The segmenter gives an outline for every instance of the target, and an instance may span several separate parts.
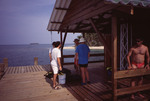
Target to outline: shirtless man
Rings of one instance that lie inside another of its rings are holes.
[[[149,69],[149,54],[148,47],[142,44],[143,42],[144,41],[139,38],[137,38],[136,41],[136,45],[131,48],[127,56],[128,65],[128,69],[138,69],[145,68]],[[143,77],[136,77],[138,78],[133,78],[131,82],[131,86],[133,87],[136,85],[136,81],[138,85],[142,85],[143,81]],[[144,98],[144,96],[138,92],[138,95],[142,98]],[[131,99],[135,99],[135,97],[133,93],[131,96]],[[130,62],[130,55],[132,59],[132,62]],[[146,58],[146,65],[145,62],[145,56]]]

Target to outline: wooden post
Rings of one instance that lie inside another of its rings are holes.
[[[66,30],[65,34],[62,45],[61,50],[62,57],[61,60],[62,58],[61,62],[62,60],[61,64],[62,62],[62,66],[63,68],[64,60],[63,53],[63,49],[67,35],[67,31]]]
[[[5,67],[4,63],[0,63],[0,80],[4,74],[4,71]]]
[[[85,37],[85,33],[83,31],[82,35],[84,39]]]
[[[64,63],[63,60],[63,48],[61,46],[61,63],[63,69],[63,65],[62,64]],[[62,46],[63,42],[62,39],[63,41],[62,36],[62,32],[61,30],[60,37],[60,42]]]
[[[34,57],[34,65],[38,65],[38,57]]]
[[[62,45],[62,30],[60,33],[60,42]]]
[[[5,67],[8,67],[8,58],[4,58],[3,61]]]
[[[112,81],[113,85],[112,83],[113,89],[113,101],[117,101],[117,95],[116,97],[117,87],[117,79],[115,79],[115,74],[117,71],[117,17],[116,16],[112,16]]]
[[[107,55],[107,51],[105,47],[104,50],[104,62],[105,60],[104,65],[105,69],[104,67],[105,71],[104,69],[105,73],[105,77],[107,81],[111,81],[111,76],[108,74],[107,67],[112,67],[111,64],[111,57],[110,57],[108,53]],[[111,51],[111,34],[107,34],[109,35],[105,35],[105,40],[106,38],[108,45],[110,53]],[[112,72],[112,71],[111,70],[111,72]]]

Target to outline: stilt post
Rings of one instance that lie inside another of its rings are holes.
[[[8,58],[4,58],[3,61],[5,67],[8,67]]]
[[[38,57],[34,57],[34,65],[38,65]]]

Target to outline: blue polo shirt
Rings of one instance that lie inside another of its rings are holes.
[[[88,64],[88,54],[90,51],[89,47],[85,44],[79,44],[77,47],[75,52],[78,53],[78,60],[79,58],[78,63],[79,64]]]

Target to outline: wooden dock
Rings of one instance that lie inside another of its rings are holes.
[[[45,75],[48,70],[49,72],[49,66],[51,65],[39,65],[35,66],[26,66],[14,67],[10,67],[6,68],[5,73],[5,74],[0,81],[0,101],[77,101],[75,97],[64,87],[63,88],[62,85],[60,90],[53,90],[51,85],[52,83],[51,79],[45,78],[44,73]]]
[[[112,101],[112,84],[106,81],[104,77],[104,66],[103,62],[101,63],[90,63],[88,68],[90,77],[91,83],[84,86],[81,86],[81,80],[79,75],[75,71],[73,65],[67,65],[63,67],[71,70],[71,75],[69,80],[68,78],[67,84],[63,85],[60,85],[61,89],[59,90],[53,90],[51,84],[52,84],[52,80],[44,76],[50,69],[50,65],[43,65],[29,66],[9,67],[5,69],[5,74],[0,81],[0,101]],[[137,96],[135,101],[147,101],[150,97],[150,91],[144,91],[146,92],[142,92],[145,96],[147,98],[143,99],[138,97]],[[118,82],[120,86],[124,87],[129,86],[129,79],[125,79],[127,80],[121,80]],[[123,95],[125,96],[118,97],[118,101],[132,101],[134,100],[130,100],[130,95]]]
[[[67,88],[72,94],[73,95],[79,100],[77,101],[113,101],[112,98],[112,84],[111,82],[107,82],[105,76],[104,67],[103,69],[104,65],[103,63],[91,63],[88,68],[91,82],[91,84],[88,84],[84,86],[81,86],[81,84],[78,80],[78,83],[75,77],[72,78],[72,81],[67,83]],[[145,97],[145,99],[141,99],[140,97],[136,96],[135,95],[135,100],[130,99],[131,94],[120,96],[118,97],[117,101],[149,101],[150,99],[150,91],[143,91],[145,92],[141,92]],[[121,87],[129,87],[130,85],[130,80],[132,79],[128,78],[130,79],[122,79],[118,80],[118,86]],[[76,73],[74,72],[72,72],[72,75],[76,75]],[[74,70],[70,68],[70,71],[71,70],[73,71]],[[148,78],[146,79],[145,77],[146,81],[145,79],[146,82]],[[69,70],[69,67],[67,67],[68,68]]]

